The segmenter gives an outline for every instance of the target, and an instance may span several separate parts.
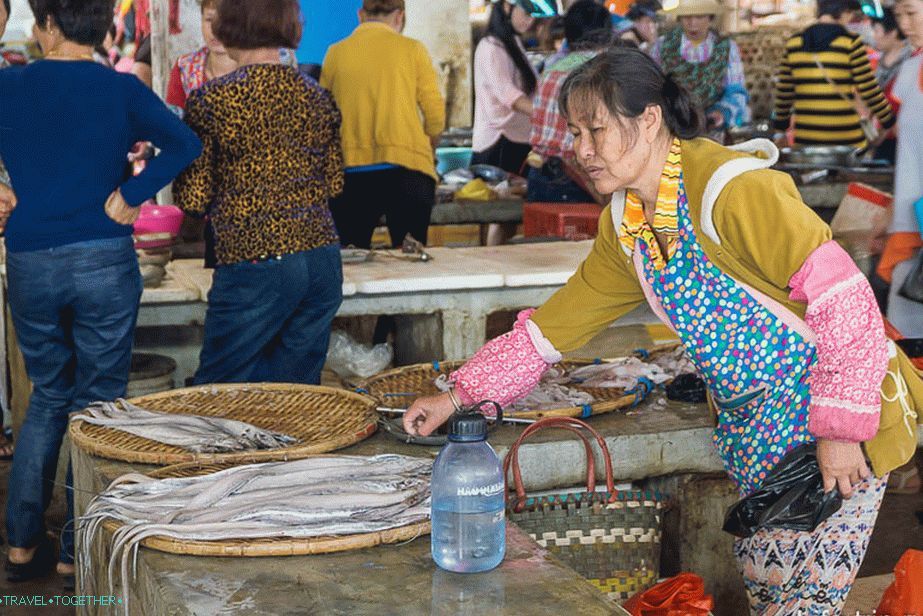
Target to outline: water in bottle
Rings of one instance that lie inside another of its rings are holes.
[[[487,571],[499,565],[505,555],[505,505],[502,466],[496,454],[487,442],[487,420],[480,412],[458,413],[450,420],[448,442],[435,461],[432,479],[432,523],[431,546],[433,559],[439,567],[449,571],[464,573]]]

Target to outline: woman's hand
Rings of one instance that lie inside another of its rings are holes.
[[[817,459],[823,477],[824,491],[829,492],[838,487],[843,497],[847,499],[851,498],[854,486],[871,475],[860,444],[856,443],[820,439],[817,443]]]
[[[17,203],[17,199],[13,190],[9,187],[3,184],[0,184],[0,232],[4,232],[7,221],[15,208]]]
[[[445,423],[456,410],[449,394],[444,394],[417,399],[403,416],[403,429],[412,436],[427,436],[434,432],[438,427]]]
[[[133,225],[138,219],[140,212],[140,206],[136,207],[132,207],[124,200],[119,189],[116,189],[107,200],[105,207],[106,214],[114,221],[119,224],[126,225]]]

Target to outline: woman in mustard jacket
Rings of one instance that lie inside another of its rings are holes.
[[[573,132],[575,156],[600,193],[614,195],[600,222],[600,233],[589,256],[564,288],[537,310],[522,313],[512,331],[490,342],[451,377],[455,389],[444,395],[418,400],[404,418],[409,433],[427,434],[447,419],[459,404],[487,398],[505,404],[528,393],[562,353],[579,348],[611,322],[645,302],[676,332],[705,381],[719,412],[713,440],[730,476],[745,497],[758,489],[789,452],[814,442],[826,490],[838,489],[846,499],[841,510],[810,533],[765,528],[735,544],[735,554],[744,577],[753,614],[839,613],[866,551],[886,483],[887,472],[906,460],[871,456],[878,477],[869,470],[861,445],[887,424],[888,451],[915,439],[913,427],[901,433],[903,416],[881,418],[883,381],[889,373],[899,381],[894,348],[885,338],[882,319],[867,281],[831,236],[829,228],[805,206],[789,176],[769,169],[779,154],[769,141],[754,141],[732,150],[696,137],[704,126],[687,93],[640,51],[617,48],[588,62],[565,81],[559,102]]]

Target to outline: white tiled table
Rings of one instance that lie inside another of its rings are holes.
[[[371,262],[344,265],[344,298],[338,316],[441,314],[442,359],[462,359],[470,356],[484,343],[486,317],[493,312],[541,304],[566,282],[589,252],[592,241],[578,242],[559,242],[483,248],[433,248],[426,250],[434,259],[428,262],[415,262],[377,256]],[[139,326],[203,324],[212,271],[204,269],[199,260],[178,260],[169,265],[170,282],[187,291],[184,299],[172,299],[166,294],[149,293],[143,298]]]

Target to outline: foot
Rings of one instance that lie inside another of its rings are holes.
[[[0,460],[7,460],[12,459],[15,448],[12,439],[8,437],[2,429],[0,429]]]
[[[916,494],[920,492],[921,484],[921,478],[914,459],[911,462],[891,472],[888,482],[887,492],[893,494]]]
[[[38,546],[30,548],[11,547],[10,546],[8,553],[8,558],[11,563],[16,564],[25,564],[31,562],[37,550]]]
[[[57,562],[56,570],[62,581],[63,590],[69,593],[74,592],[76,587],[75,576],[75,565],[70,563]]]
[[[11,547],[7,555],[6,570],[7,582],[21,582],[44,576],[51,571],[55,556],[53,544],[46,538],[37,547],[29,548]]]

